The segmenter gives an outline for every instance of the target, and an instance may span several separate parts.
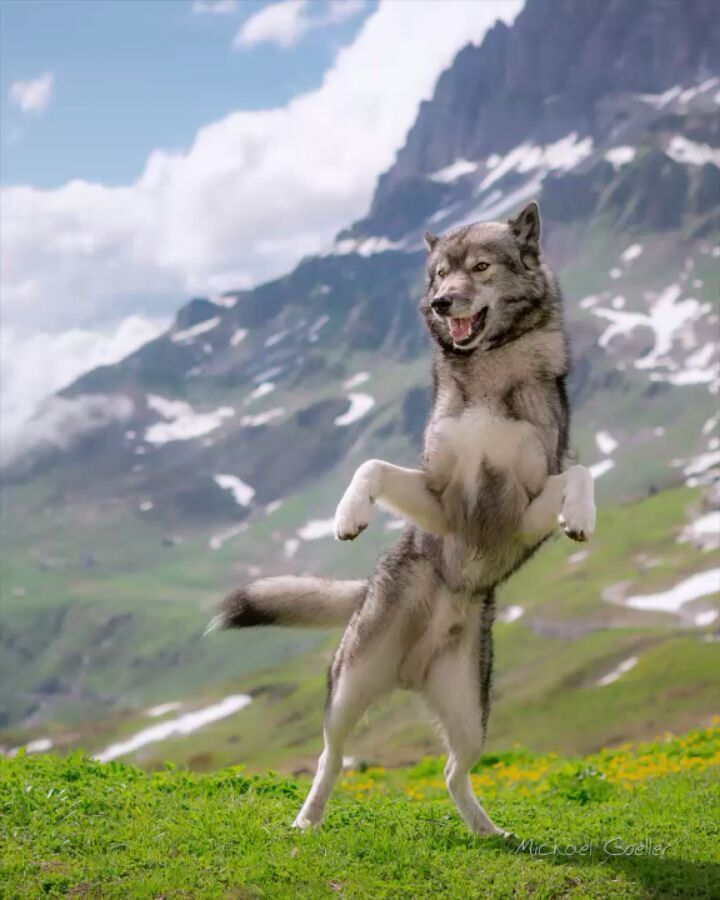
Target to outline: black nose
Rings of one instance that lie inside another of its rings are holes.
[[[431,303],[432,309],[437,313],[442,315],[448,312],[452,303],[452,299],[448,297],[436,297]]]

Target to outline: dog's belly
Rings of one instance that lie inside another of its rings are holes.
[[[480,606],[464,593],[451,591],[447,587],[439,586],[427,615],[418,621],[415,614],[410,618],[405,632],[404,649],[398,672],[398,681],[402,687],[412,689],[422,688],[432,663],[443,654],[454,649],[477,633],[479,626]]]

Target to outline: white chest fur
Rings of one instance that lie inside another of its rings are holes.
[[[530,423],[503,418],[491,413],[482,406],[467,409],[460,416],[444,416],[432,422],[427,436],[426,453],[427,471],[433,485],[441,491],[451,483],[461,484],[464,493],[472,500],[479,487],[478,476],[483,460],[494,468],[512,473],[531,495],[539,493],[547,476],[547,463],[539,435]]]

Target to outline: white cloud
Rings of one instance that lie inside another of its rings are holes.
[[[47,109],[53,97],[54,81],[54,73],[47,72],[35,79],[23,81],[19,80],[12,83],[9,89],[9,100],[24,113],[42,113]]]
[[[324,7],[309,0],[283,0],[263,8],[245,21],[234,38],[234,45],[237,49],[263,43],[270,43],[286,48],[297,44],[306,33],[314,29],[341,23],[353,17],[366,6],[365,0],[332,0]]]
[[[92,395],[67,398],[54,396],[46,399],[34,412],[21,431],[7,431],[4,427],[0,449],[0,464],[5,465],[13,462],[29,451],[43,446],[67,449],[83,436],[114,421],[123,421],[129,418],[135,406],[130,398],[122,395]]]
[[[298,97],[282,108],[232,114],[201,129],[186,152],[153,151],[137,181],[127,186],[112,187],[76,180],[52,191],[13,185],[2,190],[3,235],[0,273],[4,320],[10,324],[52,330],[115,320],[134,311],[173,310],[186,294],[242,287],[288,272],[301,257],[328,246],[339,229],[366,212],[379,173],[389,168],[415,117],[420,101],[431,96],[437,77],[467,41],[479,41],[498,16],[510,22],[521,7],[521,0],[499,3],[452,0],[414,3],[411,17],[406,4],[393,1],[381,4],[363,23],[353,43],[341,50],[319,88]]]
[[[6,462],[38,440],[46,440],[59,445],[72,430],[77,431],[85,420],[97,420],[94,406],[53,400],[42,404],[48,396],[66,386],[81,374],[98,366],[115,363],[166,329],[168,322],[133,315],[113,329],[100,332],[75,329],[56,334],[43,333],[24,335],[6,324],[0,331],[0,419],[2,423],[2,441],[0,445],[0,458]],[[41,413],[37,415],[39,405],[44,405]]]
[[[238,7],[238,0],[194,0],[191,10],[195,14],[229,15],[237,11]]]
[[[307,6],[307,0],[282,0],[282,2],[272,4],[263,8],[244,22],[234,39],[233,45],[237,48],[249,46],[265,42],[274,43],[282,47],[293,46],[304,32],[305,13]]]

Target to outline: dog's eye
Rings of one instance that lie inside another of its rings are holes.
[[[485,262],[478,262],[473,268],[473,272],[483,272],[489,268],[489,263]]]
[[[447,270],[441,267],[437,269],[436,273],[439,278],[444,278],[447,273]]]

